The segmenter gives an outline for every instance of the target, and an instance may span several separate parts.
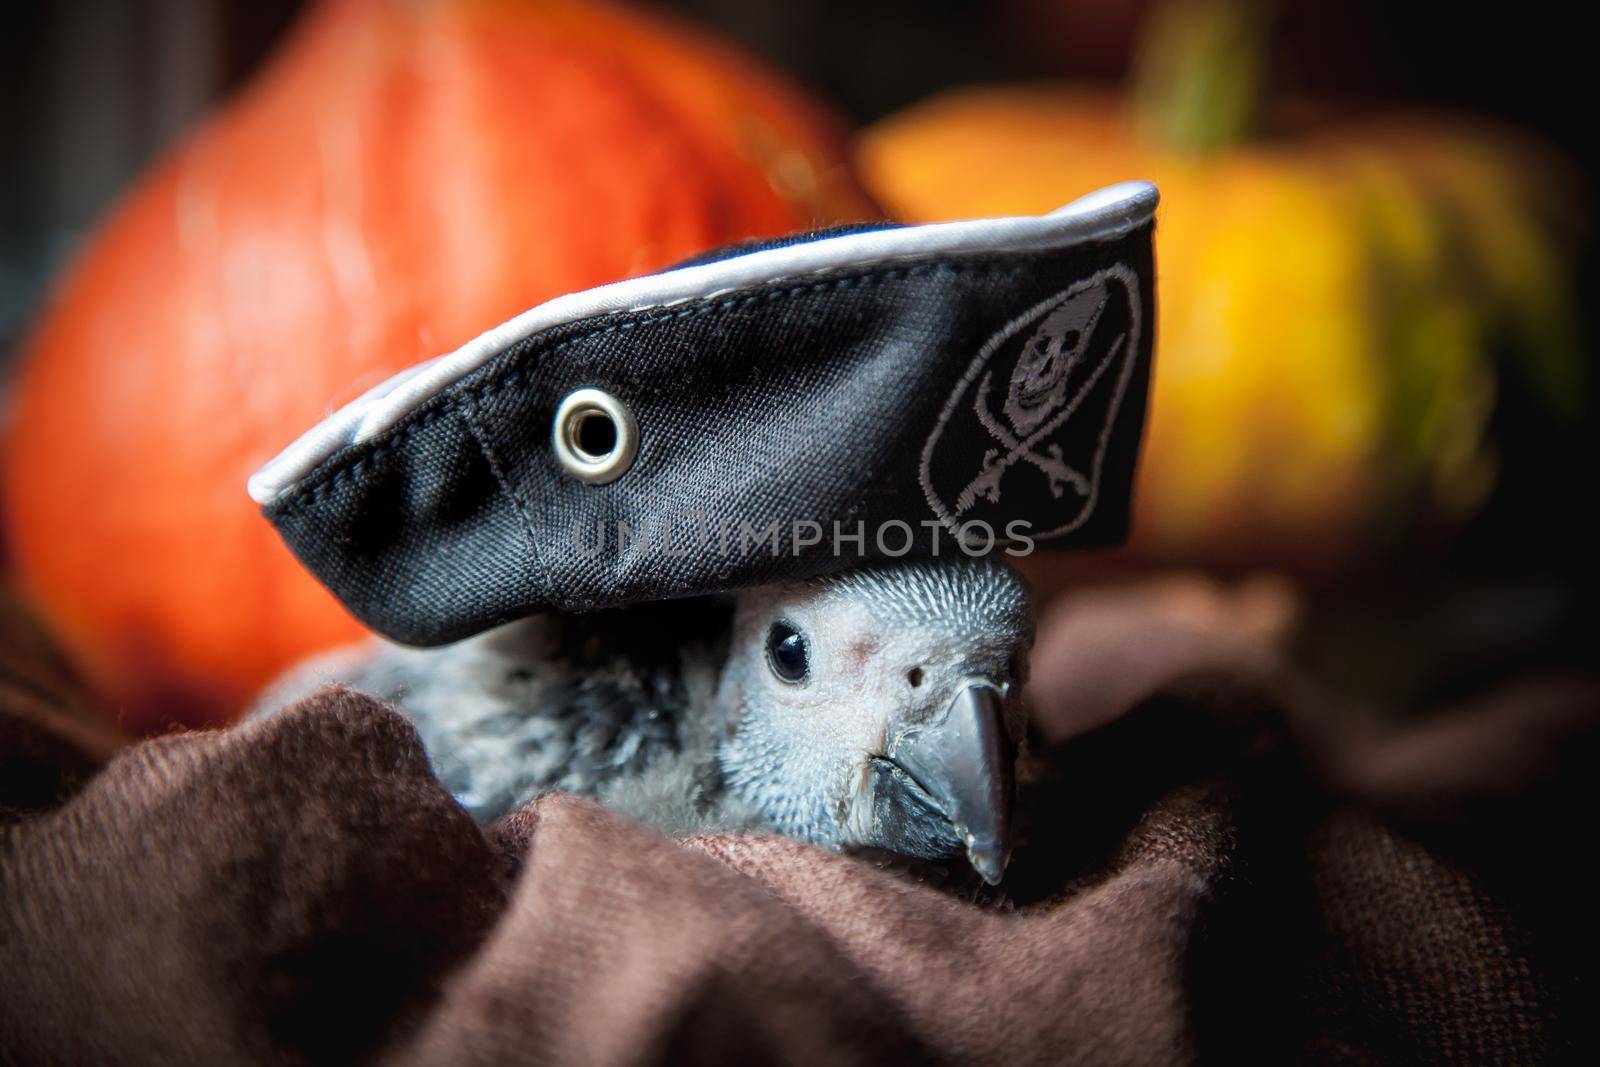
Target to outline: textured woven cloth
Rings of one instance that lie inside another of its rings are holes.
[[[722,1061],[733,1055],[772,1062],[1161,1063],[1261,1055],[1273,1062],[1550,1062],[1584,1055],[1593,906],[1574,881],[1589,808],[1575,772],[1593,765],[1597,688],[1581,678],[1529,682],[1396,730],[1315,697],[1277,667],[1272,598],[1183,583],[1070,597],[1043,620],[1035,687],[1048,778],[1029,794],[1030,833],[999,893],[981,896],[771,836],[745,835],[670,841],[575,798],[551,795],[482,832],[436,783],[410,726],[392,709],[339,690],[230,731],[170,735],[124,748],[106,762],[105,739],[69,713],[70,696],[1,660],[0,1023],[0,1061],[130,1063],[613,1063]]]

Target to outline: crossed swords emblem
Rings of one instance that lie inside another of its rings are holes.
[[[977,387],[972,408],[982,425],[1000,447],[986,449],[980,471],[956,497],[956,514],[970,510],[980,497],[992,503],[999,503],[1003,476],[1019,462],[1026,462],[1044,474],[1051,495],[1059,499],[1068,485],[1083,497],[1090,494],[1089,479],[1065,462],[1059,443],[1039,446],[1075,412],[1109,367],[1116,363],[1128,338],[1125,332],[1114,338],[1105,356],[1076,390],[1068,396],[1071,375],[1083,362],[1091,337],[1109,298],[1103,282],[1070,295],[1047,315],[1025,342],[1011,376],[1006,400],[1001,409],[1005,422],[990,409],[989,396],[994,372],[985,372]]]

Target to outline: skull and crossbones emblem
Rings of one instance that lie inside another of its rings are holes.
[[[1103,283],[1072,291],[1044,316],[1023,343],[1009,380],[1006,398],[998,414],[989,405],[994,372],[987,369],[978,383],[973,401],[974,414],[998,447],[986,448],[980,471],[955,498],[956,513],[969,511],[979,498],[998,504],[1004,475],[1018,462],[1030,464],[1045,476],[1050,494],[1059,499],[1068,487],[1081,496],[1090,494],[1089,478],[1066,462],[1059,443],[1040,444],[1055,431],[1099,378],[1099,371],[1117,356],[1126,337],[1114,339],[1107,359],[1085,379],[1081,371],[1092,336],[1110,297]]]

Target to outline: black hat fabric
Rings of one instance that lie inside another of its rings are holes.
[[[1153,185],[1126,182],[1044,216],[835,231],[734,249],[678,268],[554,299],[488,332],[457,351],[402,372],[318,424],[250,479],[249,492],[304,564],[370,627],[406,644],[441,644],[543,609],[581,610],[817,575],[876,559],[1113,543],[1123,538],[1144,419],[1153,339]]]

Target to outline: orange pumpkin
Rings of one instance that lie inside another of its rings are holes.
[[[288,662],[359,634],[359,627],[292,559],[243,493],[247,474],[324,413],[414,360],[447,351],[523,309],[557,294],[656,269],[717,243],[872,216],[874,209],[849,178],[832,124],[794,90],[731,49],[671,23],[602,4],[537,0],[335,0],[317,9],[248,91],[151,172],[104,224],[64,280],[30,341],[4,456],[4,500],[16,564],[27,592],[133,731],[226,718]]]

